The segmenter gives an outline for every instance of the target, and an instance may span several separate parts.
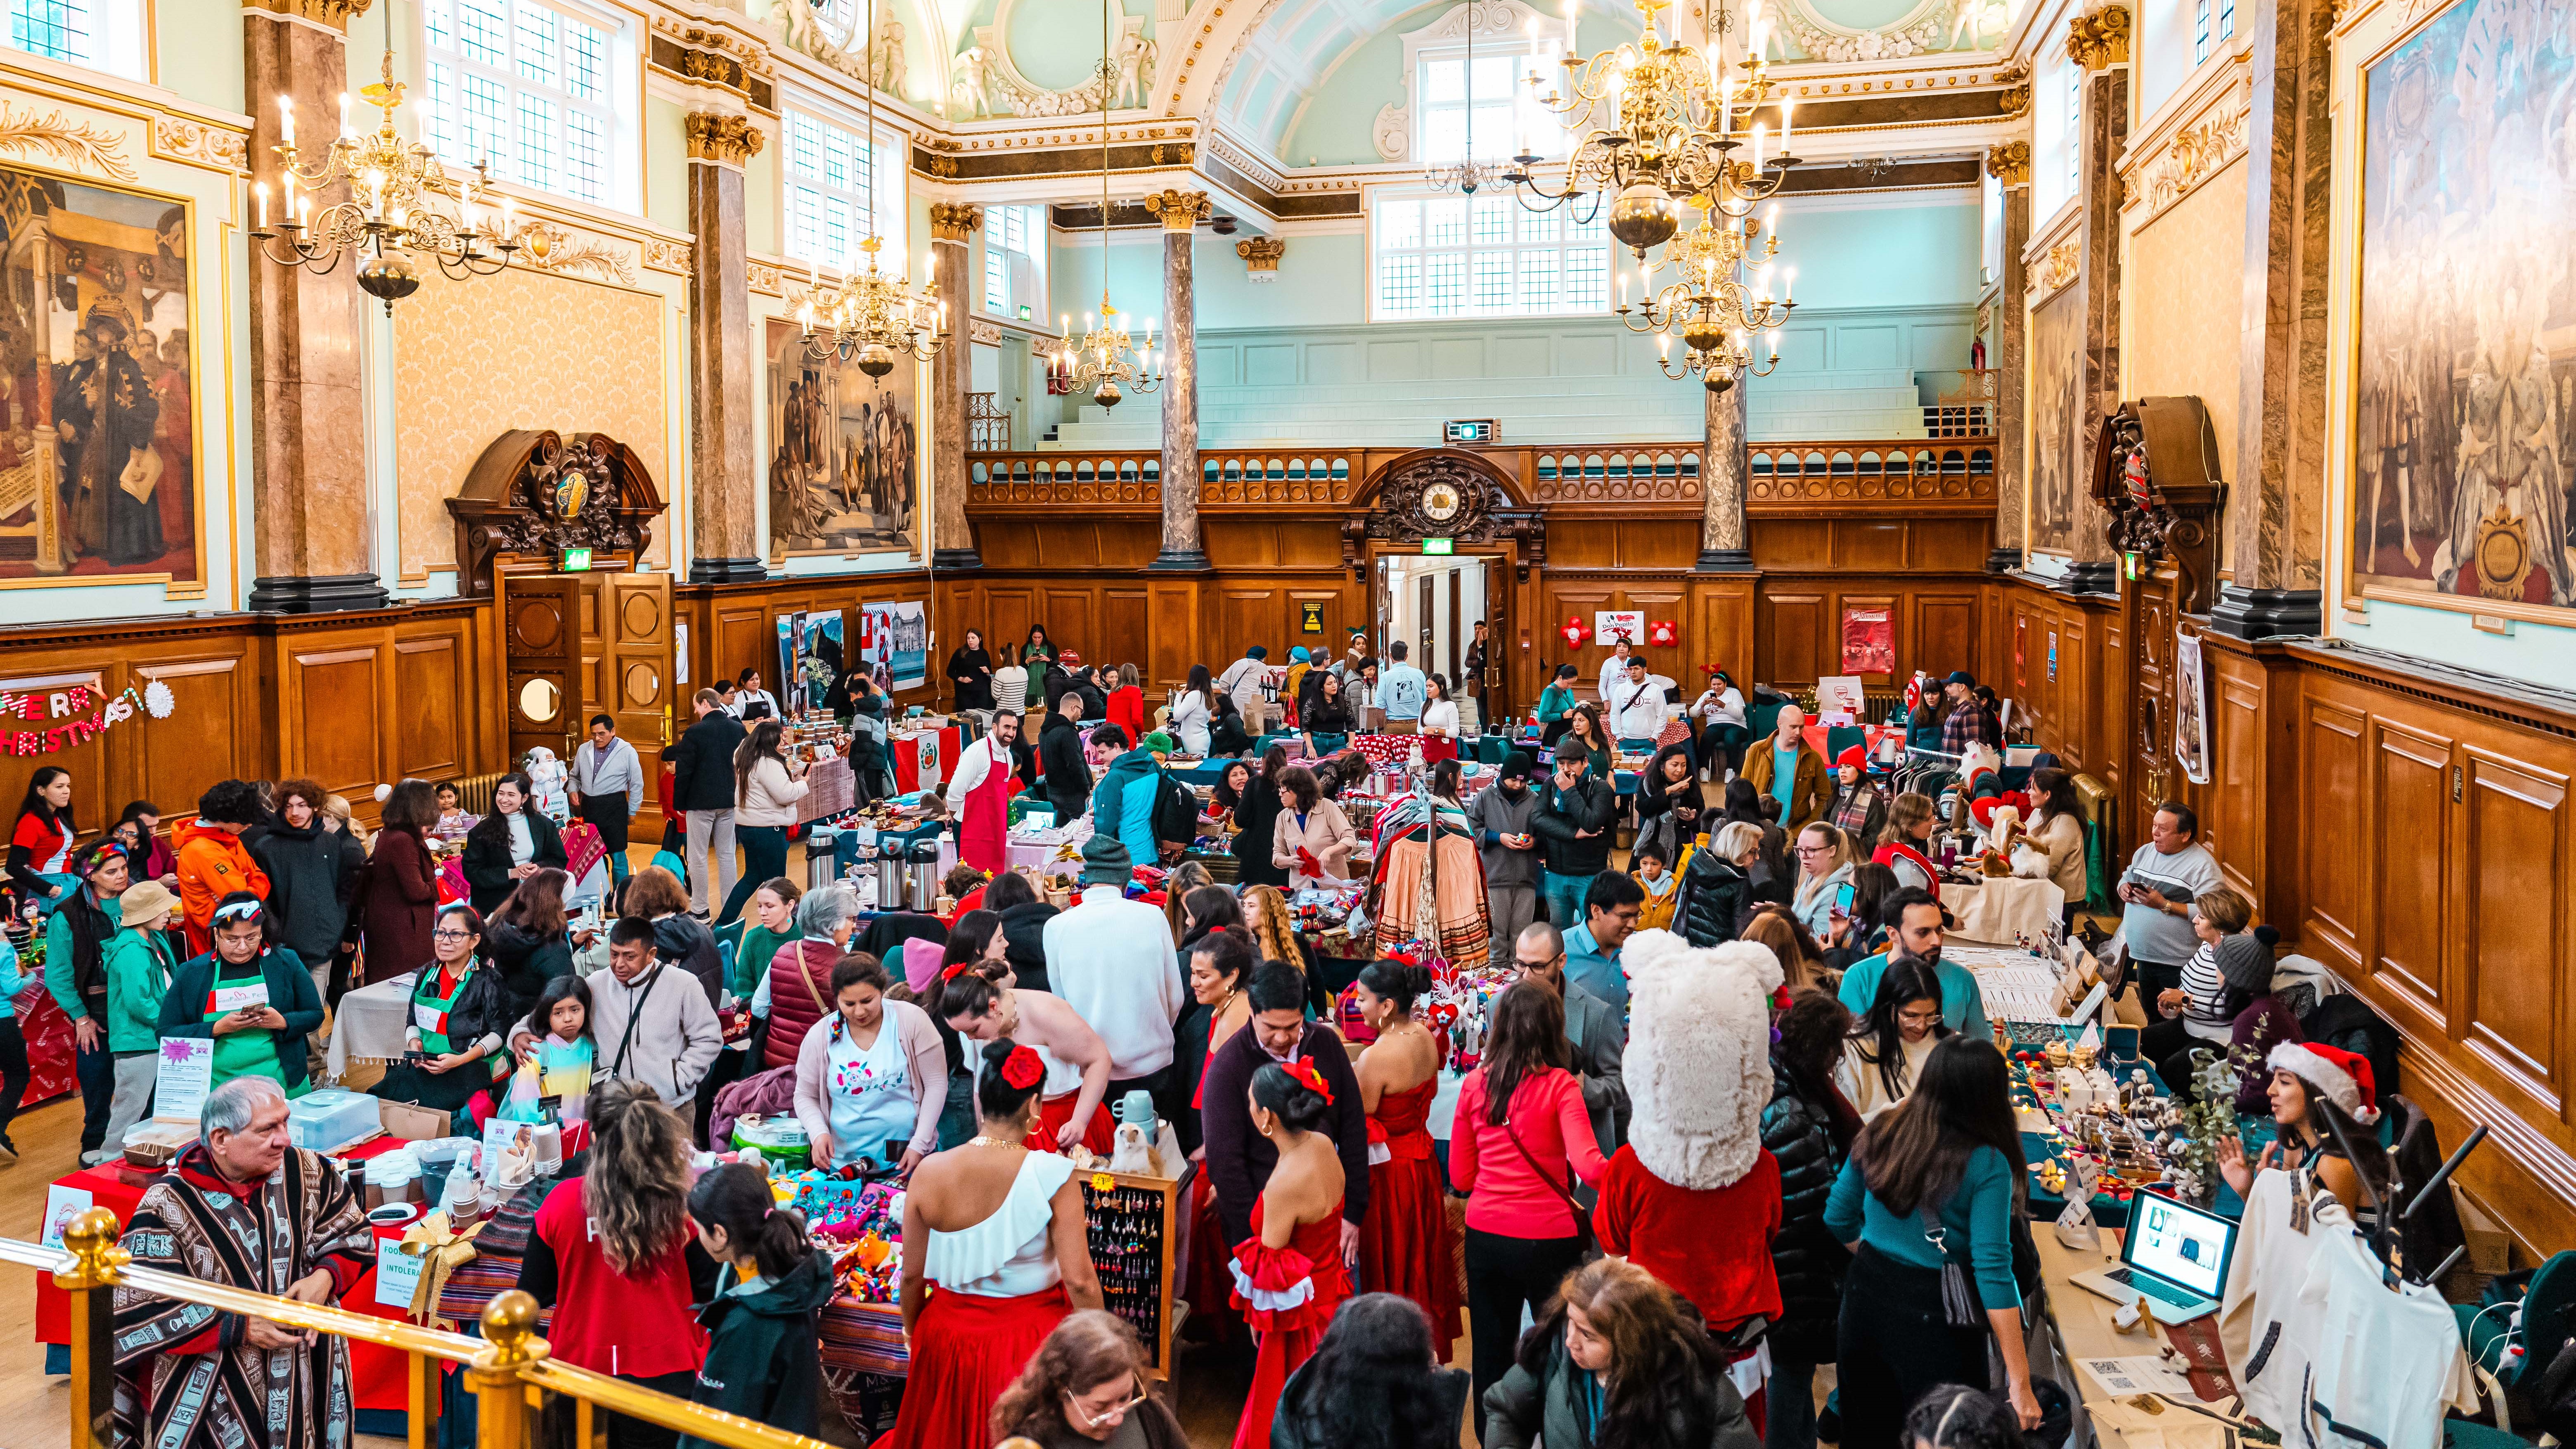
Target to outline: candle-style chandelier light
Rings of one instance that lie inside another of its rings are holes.
[[[1644,294],[1635,308],[1626,303],[1623,278],[1617,315],[1630,331],[1658,335],[1659,364],[1672,379],[1700,373],[1710,392],[1724,392],[1745,376],[1768,376],[1778,363],[1778,330],[1796,306],[1787,297],[1788,277],[1782,276],[1782,299],[1773,301],[1772,274],[1777,247],[1776,202],[1765,216],[1731,215],[1722,207],[1709,209],[1702,225],[1672,238],[1659,261],[1639,273]],[[1768,358],[1757,363],[1749,334],[1768,331]],[[1678,371],[1670,358],[1670,341],[1677,336],[1685,345]],[[1658,288],[1652,278],[1658,269],[1670,269],[1673,278]],[[1745,272],[1758,258],[1759,264],[1749,280]]]
[[[1571,48],[1571,18],[1564,93],[1548,92],[1539,103],[1563,119],[1573,144],[1560,188],[1550,191],[1535,175],[1540,156],[1525,150],[1502,179],[1516,186],[1525,204],[1542,211],[1582,198],[1611,198],[1609,230],[1639,257],[1676,234],[1682,206],[1694,199],[1733,215],[1777,192],[1798,160],[1789,150],[1794,100],[1774,93],[1763,52],[1769,39],[1758,0],[1748,7],[1749,40],[1739,79],[1724,74],[1726,11],[1719,9],[1719,44],[1707,50],[1662,40],[1654,17],[1670,0],[1636,0],[1644,19],[1638,40],[1581,59]],[[1759,107],[1776,101],[1781,110],[1775,153],[1765,157],[1765,126],[1754,119]]]
[[[407,88],[393,79],[390,6],[380,81],[362,88],[358,98],[380,110],[380,126],[364,135],[355,128],[349,94],[340,96],[340,130],[317,165],[299,170],[292,100],[278,96],[282,143],[273,148],[279,158],[283,216],[272,227],[268,183],[254,183],[258,224],[252,235],[270,262],[328,275],[346,255],[356,257],[357,284],[391,313],[393,303],[414,293],[422,283],[418,259],[425,258],[451,280],[493,275],[504,269],[521,246],[520,226],[511,203],[494,192],[486,163],[478,163],[470,180],[449,175],[427,145],[400,139],[393,118]],[[345,184],[349,198],[314,210],[314,196],[326,188]]]
[[[902,276],[888,277],[878,267],[882,241],[877,231],[876,180],[881,165],[873,119],[875,86],[867,86],[865,141],[868,149],[867,234],[858,244],[867,259],[864,269],[851,272],[829,293],[823,292],[810,261],[807,288],[795,307],[808,357],[852,362],[870,379],[882,378],[891,372],[900,356],[926,361],[934,357],[950,337],[946,303],[938,297],[935,263],[925,262],[926,275],[932,278],[917,297]],[[874,0],[869,1],[865,33],[874,44]]]
[[[1475,115],[1475,41],[1479,18],[1479,0],[1467,0],[1466,27],[1466,53],[1464,67],[1464,148],[1457,163],[1429,168],[1424,175],[1425,184],[1434,191],[1459,193],[1471,196],[1498,177],[1497,167],[1477,160],[1474,139]]]
[[[1051,366],[1070,393],[1092,388],[1094,403],[1112,409],[1130,389],[1140,394],[1155,392],[1165,379],[1154,363],[1151,320],[1143,324],[1144,342],[1139,347],[1111,301],[1108,287],[1110,214],[1110,109],[1118,78],[1109,2],[1103,1],[1103,56],[1095,74],[1101,101],[1101,203],[1100,216],[1102,295],[1099,317],[1085,313],[1085,334],[1075,342],[1067,313],[1060,320],[1061,335],[1049,351]]]

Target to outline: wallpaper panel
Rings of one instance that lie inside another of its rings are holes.
[[[2124,288],[2135,301],[2125,322],[2126,397],[2196,395],[2208,410],[2220,458],[2231,464],[2236,456],[2241,367],[2240,318],[2233,289],[2210,289],[2210,279],[2232,276],[2241,270],[2247,168],[2240,162],[2231,164],[2131,237]],[[2230,478],[2233,496],[2251,499],[2253,482]],[[2156,299],[2198,299],[2176,306]]]

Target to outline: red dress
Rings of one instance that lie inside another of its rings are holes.
[[[1273,1251],[1261,1242],[1265,1203],[1257,1198],[1251,1217],[1251,1236],[1236,1249],[1231,1269],[1235,1284],[1232,1301],[1259,1336],[1254,1373],[1232,1449],[1268,1449],[1275,1410],[1289,1376],[1313,1355],[1335,1312],[1353,1290],[1340,1251],[1341,1202],[1324,1219],[1295,1227],[1289,1247]]]
[[[1455,1276],[1455,1245],[1449,1227],[1443,1189],[1425,1119],[1439,1087],[1435,1077],[1408,1091],[1383,1093],[1377,1112],[1368,1119],[1370,1196],[1361,1229],[1359,1255],[1362,1280],[1371,1291],[1397,1293],[1412,1299],[1430,1316],[1438,1359],[1446,1364],[1459,1329],[1460,1309]]]
[[[949,1288],[951,1281],[998,1286],[1051,1256],[1052,1197],[1074,1171],[1062,1157],[1032,1152],[1026,1156],[1003,1203],[982,1222],[956,1233],[931,1232],[923,1250],[923,1271],[931,1286],[909,1345],[906,1384],[895,1427],[871,1449],[970,1449],[991,1443],[988,1421],[993,1405],[1072,1307],[1060,1280],[1015,1296],[992,1296]]]

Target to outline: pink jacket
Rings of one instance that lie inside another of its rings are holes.
[[[939,1119],[945,1104],[949,1069],[937,1029],[925,1010],[909,1002],[885,1000],[886,1023],[898,1033],[917,1105],[916,1125],[910,1146],[926,1154],[937,1149]],[[810,1142],[821,1143],[830,1138],[829,1112],[824,1096],[829,1067],[831,1032],[839,1016],[835,1013],[815,1023],[807,1033],[798,1052],[795,1074],[795,1112]]]
[[[1320,798],[1301,826],[1294,808],[1280,808],[1274,829],[1273,865],[1290,870],[1293,886],[1309,885],[1321,878],[1300,866],[1297,853],[1301,846],[1317,857],[1324,876],[1347,880],[1350,858],[1356,847],[1356,834],[1337,802]]]
[[[1522,1078],[1506,1118],[1519,1137],[1518,1149],[1504,1126],[1489,1122],[1488,1074],[1481,1066],[1464,1078],[1455,1110],[1449,1162],[1453,1186],[1469,1195],[1466,1226],[1496,1235],[1535,1240],[1569,1237],[1577,1231],[1576,1221],[1559,1189],[1571,1190],[1574,1180],[1598,1185],[1606,1170],[1577,1078],[1562,1069],[1546,1068]],[[1546,1180],[1531,1171],[1533,1159]]]

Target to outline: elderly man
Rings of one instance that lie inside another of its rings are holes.
[[[1806,716],[1794,706],[1781,708],[1773,737],[1753,744],[1742,774],[1760,795],[1767,797],[1773,812],[1792,837],[1807,825],[1821,819],[1830,797],[1826,786],[1827,770],[1821,754],[1804,740]]]
[[[374,1242],[359,1199],[336,1167],[318,1154],[291,1147],[285,1090],[271,1077],[242,1075],[211,1091],[201,1111],[201,1137],[144,1193],[122,1242],[136,1265],[318,1305],[347,1293],[372,1263]],[[348,1444],[353,1404],[347,1341],[120,1286],[114,1291],[115,1409],[117,1441],[179,1449],[317,1449]]]
[[[1566,948],[1562,934],[1550,923],[1536,921],[1519,933],[1513,948],[1520,983],[1536,983],[1558,993],[1563,1000],[1566,1038],[1573,1049],[1574,1063],[1599,1146],[1605,1155],[1615,1153],[1626,1137],[1630,1103],[1622,1066],[1629,1033],[1622,1013],[1566,976]]]

